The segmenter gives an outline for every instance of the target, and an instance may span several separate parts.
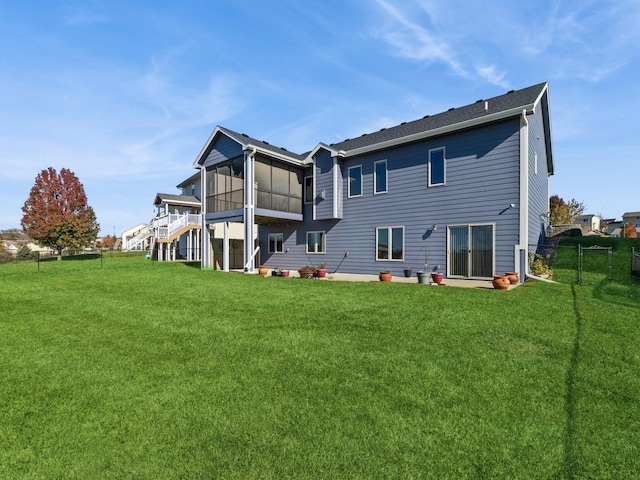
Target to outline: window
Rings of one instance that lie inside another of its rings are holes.
[[[404,227],[380,227],[376,229],[376,243],[377,247],[376,254],[376,260],[403,260],[404,240]]]
[[[374,167],[374,194],[387,193],[387,161],[385,160],[375,162]]]
[[[355,197],[362,196],[362,166],[358,165],[359,166],[350,167],[348,170],[348,197]]]
[[[313,178],[312,176],[308,176],[304,178],[304,202],[307,203],[312,203],[313,201]]]
[[[307,232],[307,242],[306,253],[325,253],[325,232],[321,231],[317,231],[313,232]]]
[[[429,151],[429,174],[428,185],[430,186],[445,185],[445,148],[437,148]]]
[[[195,196],[195,183],[192,183],[191,186],[191,196]]]
[[[283,233],[275,233],[271,234],[268,234],[268,253],[283,253]]]

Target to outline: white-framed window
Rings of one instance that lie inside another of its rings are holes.
[[[355,166],[349,167],[348,172],[348,196],[349,198],[362,196],[362,165]]]
[[[269,233],[268,236],[268,253],[283,253],[283,233]]]
[[[304,203],[308,204],[313,202],[313,177],[311,176],[307,176],[305,177],[304,178]]]
[[[379,194],[387,192],[387,160],[381,160],[374,163],[374,194]]]
[[[443,147],[429,150],[428,155],[429,156],[428,163],[428,186],[434,186],[445,185],[446,181],[446,165],[445,148]]]
[[[400,226],[396,227],[380,227],[376,228],[376,260],[383,260],[402,261],[404,258],[404,227]]]
[[[325,238],[326,236],[324,231],[311,231],[307,232],[306,253],[325,253]]]

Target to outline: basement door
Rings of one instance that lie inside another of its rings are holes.
[[[494,247],[495,241],[493,224],[482,224],[478,225],[448,226],[448,276],[452,277],[473,278],[492,278],[494,270]]]

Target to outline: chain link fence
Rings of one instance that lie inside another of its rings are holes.
[[[60,256],[54,253],[31,251],[26,250],[13,255],[4,251],[0,256],[0,274],[5,275],[52,270],[68,264],[69,262],[73,262],[87,269],[116,268],[121,265],[126,266],[126,264],[121,264],[118,260],[129,257],[138,257],[143,261],[146,252],[123,252],[118,250],[64,251]]]
[[[583,285],[595,285],[604,282],[620,282],[625,283],[632,281],[631,276],[640,281],[640,240],[590,236],[576,237],[551,237],[543,244],[535,244],[529,245],[529,271],[532,275],[548,278],[559,283]]]

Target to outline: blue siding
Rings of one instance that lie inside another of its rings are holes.
[[[519,203],[519,118],[387,150],[342,160],[340,198],[343,208],[343,220],[331,219],[332,203],[329,197],[332,161],[329,154],[319,156],[316,166],[316,192],[326,188],[325,200],[316,204],[316,221],[312,220],[305,205],[305,219],[300,225],[295,223],[260,226],[261,261],[274,268],[278,266],[295,270],[305,265],[325,263],[332,272],[344,257],[345,252],[349,252],[339,271],[344,272],[375,274],[381,270],[391,270],[394,275],[401,275],[405,264],[417,270],[423,265],[425,249],[430,251],[429,266],[440,265],[442,272],[447,270],[447,225],[490,224],[495,225],[495,272],[502,272],[514,269],[514,247],[518,238],[518,211],[507,208],[510,203]],[[401,226],[405,229],[404,261],[376,261],[376,227]],[[446,148],[446,186],[427,187],[427,161],[429,148]],[[363,165],[363,197],[347,198],[347,169],[354,165]],[[373,195],[373,174],[374,162],[386,159],[388,168],[388,194]],[[326,254],[305,255],[306,231],[327,231]],[[285,253],[268,255],[266,241],[269,232],[283,232]],[[432,224],[439,224],[436,232],[430,231]]]
[[[243,155],[242,146],[238,143],[225,135],[218,135],[214,143],[212,144],[211,149],[203,163],[204,166],[208,166],[222,162]]]
[[[541,243],[544,239],[545,233],[545,224],[540,215],[545,214],[548,209],[548,200],[549,196],[548,185],[548,181],[547,148],[542,115],[542,109],[538,108],[535,114],[528,117],[529,125],[528,165],[529,201],[528,234],[529,244],[534,245]],[[536,167],[536,156],[537,158],[537,170]]]

